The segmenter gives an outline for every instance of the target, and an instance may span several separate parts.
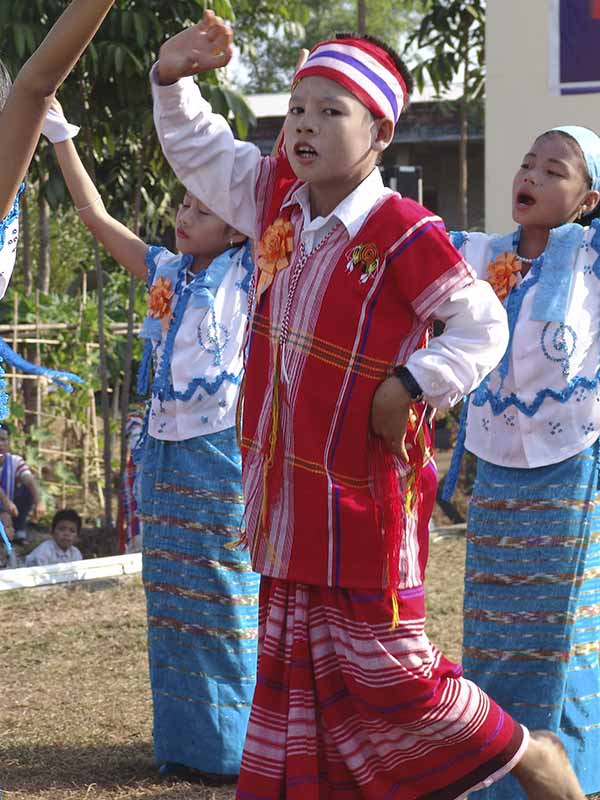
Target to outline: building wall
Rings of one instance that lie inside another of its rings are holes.
[[[385,152],[384,167],[392,164],[420,166],[423,172],[423,204],[432,211],[440,215],[444,220],[448,230],[458,229],[458,189],[459,171],[457,142],[441,142],[423,141],[410,144],[394,144]],[[469,228],[482,230],[484,222],[484,150],[482,141],[469,142],[468,151],[469,172],[468,179]]]
[[[563,124],[577,124],[596,129],[600,128],[598,110],[600,99],[597,94],[563,96],[550,94],[551,61],[550,34],[550,12],[554,4],[551,0],[487,0],[486,53],[487,66],[485,143],[486,165],[485,173],[486,227],[488,231],[506,232],[514,226],[511,216],[511,189],[512,179],[531,142],[541,133],[552,127]]]
[[[424,195],[424,205],[441,216],[449,230],[455,230],[459,227],[458,208],[458,186],[459,176],[458,143],[434,144],[425,142],[412,145],[411,150],[410,163],[421,165],[423,169]],[[470,229],[483,229],[484,165],[484,153],[483,142],[469,142],[468,149],[468,223]]]

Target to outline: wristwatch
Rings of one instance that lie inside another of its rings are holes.
[[[404,386],[413,402],[422,402],[424,399],[423,391],[421,387],[409,370],[404,365],[399,365],[394,368],[393,373]]]

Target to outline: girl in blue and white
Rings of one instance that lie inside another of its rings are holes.
[[[141,332],[147,343],[142,372],[147,374],[152,356],[155,365],[147,434],[140,466],[139,495],[143,532],[143,575],[147,598],[150,675],[154,708],[154,746],[161,773],[211,783],[236,780],[255,681],[256,662],[258,578],[251,570],[247,551],[236,548],[242,520],[241,460],[236,439],[236,408],[243,367],[242,350],[252,264],[248,240],[187,192],[176,215],[176,252],[148,245],[105,211],[101,198],[83,166],[71,139],[55,144],[56,155],[72,197],[85,225],[121,265],[149,284],[148,313]],[[53,113],[67,124],[58,106]]]
[[[464,611],[464,667],[467,674],[518,720],[532,729],[545,728],[559,733],[586,794],[600,791],[600,505],[598,496],[600,416],[600,220],[583,221],[600,201],[600,138],[590,130],[569,125],[543,133],[526,154],[513,182],[513,217],[519,228],[506,236],[458,232],[451,237],[481,278],[489,280],[506,304],[511,340],[501,363],[469,398],[465,445],[477,458],[477,476],[469,511]],[[524,797],[517,784],[507,779],[480,793],[487,800],[500,800]]]

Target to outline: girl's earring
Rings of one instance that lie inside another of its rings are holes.
[[[233,239],[230,239],[229,242],[229,247],[230,249],[234,247],[234,244]]]

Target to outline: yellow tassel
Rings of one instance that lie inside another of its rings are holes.
[[[241,452],[242,440],[242,422],[243,400],[245,392],[246,376],[245,369],[240,387],[236,409],[236,434],[238,446]]]
[[[269,450],[263,466],[263,494],[261,512],[261,524],[262,532],[265,533],[267,528],[268,506],[268,475],[271,468],[273,466],[278,434],[279,424],[279,385],[280,363],[280,351],[279,342],[275,342],[273,386],[271,410],[271,428],[269,438]]]
[[[390,630],[394,630],[399,625],[400,621],[399,605],[398,592],[396,588],[392,592],[392,609],[393,611],[392,622]]]

